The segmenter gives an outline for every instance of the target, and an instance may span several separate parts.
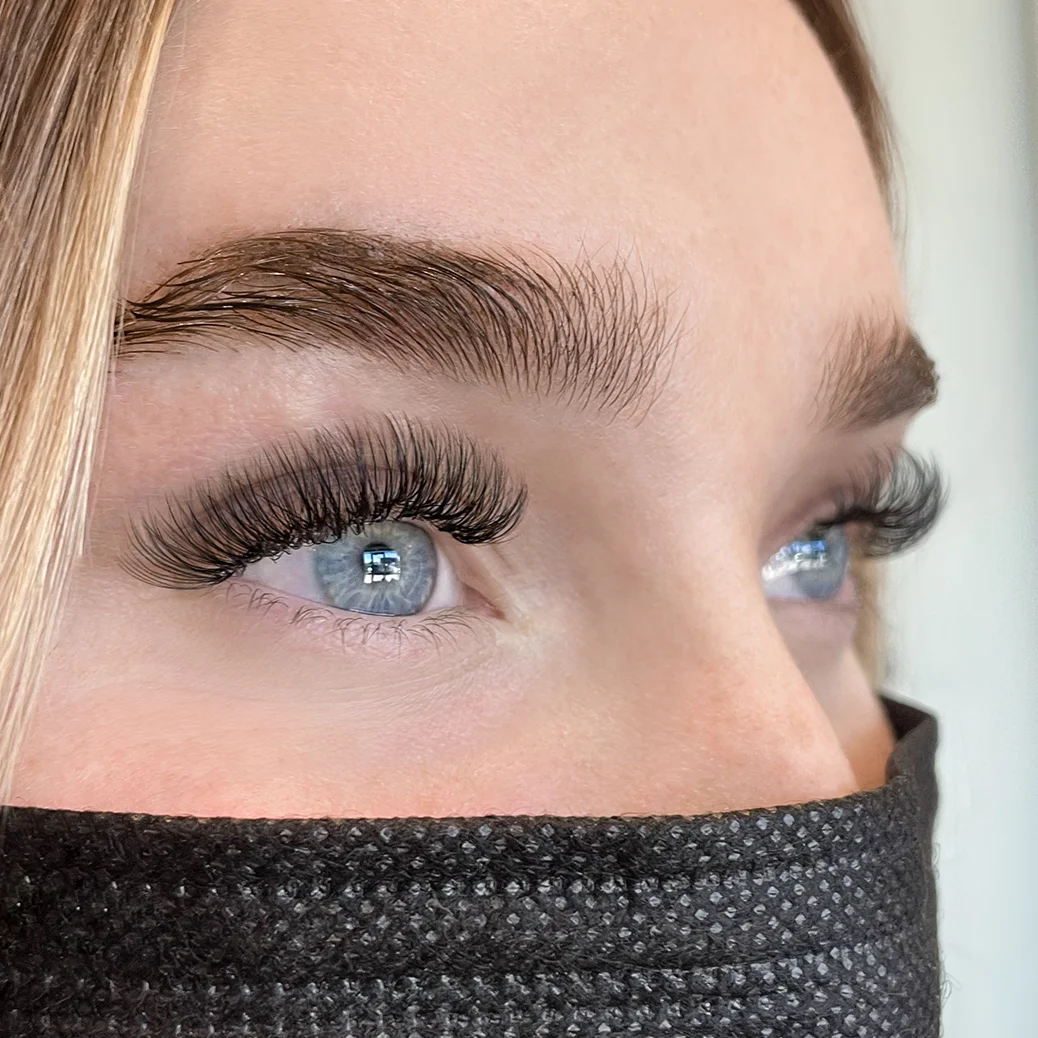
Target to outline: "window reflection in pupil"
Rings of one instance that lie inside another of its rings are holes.
[[[796,542],[791,545],[792,551],[792,560],[797,563],[799,571],[823,569],[829,565],[829,556],[828,545],[825,540],[813,540]]]
[[[832,545],[827,538],[812,538],[792,541],[775,553],[765,566],[762,573],[763,578],[768,582],[785,576],[825,570],[834,563]]]
[[[324,602],[335,608],[371,615],[402,616],[418,613],[427,605],[434,591],[438,569],[436,547],[429,534],[418,526],[402,521],[387,521],[370,524],[361,530],[347,533],[337,540],[314,546],[312,558],[315,577]]]
[[[401,572],[400,556],[398,552],[381,544],[371,544],[363,552],[364,583],[369,584],[400,580]]]

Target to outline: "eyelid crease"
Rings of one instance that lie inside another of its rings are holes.
[[[293,437],[180,496],[170,494],[161,513],[132,522],[127,532],[131,550],[123,565],[131,575],[150,584],[177,590],[213,586],[241,572],[248,565],[312,543],[328,542],[371,523],[401,519],[420,520],[466,544],[498,542],[513,530],[524,513],[527,497],[526,485],[514,479],[495,452],[444,423],[424,424],[398,415],[359,425],[345,425]]]

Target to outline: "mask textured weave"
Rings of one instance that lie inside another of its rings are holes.
[[[938,1038],[940,992],[931,850],[935,722],[914,710],[887,704],[902,733],[884,788],[838,800],[724,815],[632,819],[528,818],[260,821],[212,820],[23,809],[8,811],[0,858],[0,1036],[108,1035],[321,1038],[498,1038],[624,1035],[782,1038],[788,1036]]]

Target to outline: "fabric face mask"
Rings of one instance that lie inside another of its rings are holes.
[[[544,1036],[827,1036],[937,1038],[940,994],[931,849],[936,722],[913,709],[888,703],[900,740],[891,760],[888,784],[877,791],[802,806],[687,818],[235,821],[14,809],[7,814],[0,879],[0,1034],[7,1036],[131,1035],[440,1038]]]

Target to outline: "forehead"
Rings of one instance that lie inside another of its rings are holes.
[[[823,55],[787,0],[642,0],[637,4],[491,0],[478,4],[431,4],[415,0],[197,0],[183,5],[168,42],[150,119],[139,215],[149,234],[135,246],[156,250],[171,239],[263,226],[324,222],[437,237],[519,239],[566,251],[580,238],[593,244],[638,239],[646,250],[680,251],[705,239],[780,229],[788,245],[828,228],[845,239],[874,233],[880,208],[861,138]]]
[[[290,227],[329,226],[447,241],[462,246],[533,245],[566,262],[580,254],[635,255],[650,277],[688,308],[699,344],[722,343],[696,354],[696,376],[764,379],[803,364],[806,385],[836,322],[863,309],[899,310],[898,288],[884,212],[861,135],[827,60],[788,0],[641,0],[636,4],[604,4],[596,0],[487,0],[478,4],[432,4],[416,0],[196,0],[182,5],[164,54],[148,125],[130,239],[131,291],[137,291],[174,264],[221,238]]]

